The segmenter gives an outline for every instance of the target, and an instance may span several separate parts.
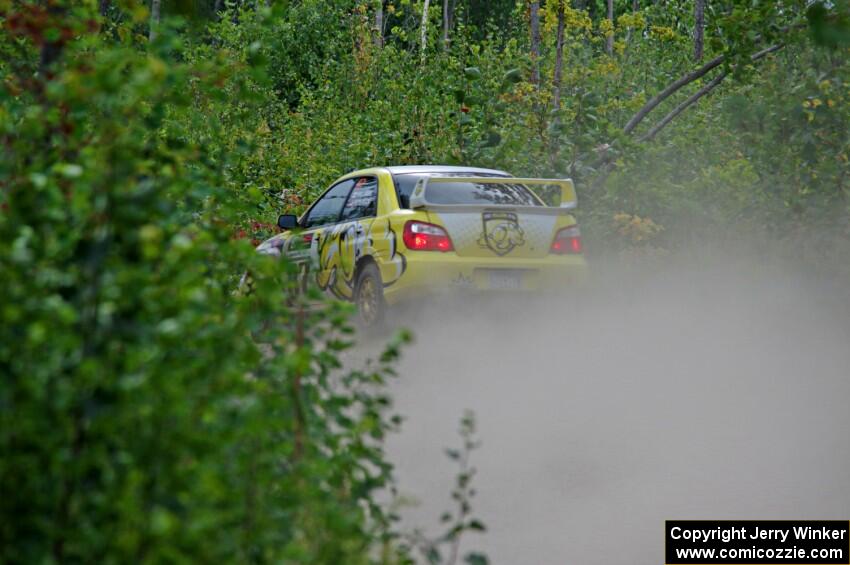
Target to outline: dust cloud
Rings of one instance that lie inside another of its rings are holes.
[[[565,298],[506,303],[457,298],[442,300],[405,319],[417,339],[405,352],[393,390],[396,410],[407,418],[400,433],[389,439],[388,452],[396,470],[401,492],[421,502],[402,511],[404,526],[437,533],[440,513],[453,507],[449,495],[456,470],[443,448],[458,444],[457,425],[465,408],[475,411],[482,447],[473,454],[476,476],[475,514],[487,525],[487,533],[467,536],[462,550],[484,550],[495,564],[663,564],[663,520],[668,519],[847,519],[850,508],[850,409],[850,303],[847,288],[807,273],[793,264],[740,254],[693,251],[625,268],[620,261],[594,261],[589,285]]]

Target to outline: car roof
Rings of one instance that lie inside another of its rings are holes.
[[[504,171],[492,169],[460,166],[436,165],[408,165],[404,166],[393,166],[385,167],[392,175],[403,174],[429,174],[452,173],[485,174],[504,176],[512,176]]]

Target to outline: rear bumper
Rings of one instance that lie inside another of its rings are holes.
[[[587,278],[587,265],[583,256],[577,255],[549,256],[537,259],[491,259],[462,257],[452,254],[425,252],[409,252],[405,273],[393,284],[384,289],[386,302],[391,305],[426,295],[444,292],[469,291],[479,293],[499,293],[503,292],[516,294],[557,293],[581,286]],[[507,288],[502,284],[494,284],[507,272],[506,280],[513,283]]]

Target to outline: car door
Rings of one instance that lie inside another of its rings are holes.
[[[287,248],[287,257],[303,266],[305,277],[311,273],[315,274],[316,281],[322,289],[327,289],[330,282],[322,274],[329,271],[325,263],[334,259],[324,241],[332,240],[331,234],[339,222],[343,207],[354,184],[354,179],[346,179],[331,186],[311,207],[301,218],[299,224],[303,231],[293,236]]]
[[[357,264],[362,257],[372,252],[371,230],[377,210],[378,192],[378,178],[370,176],[364,176],[356,179],[342,210],[339,224],[335,229],[336,234],[337,258],[335,263],[327,263],[334,272],[327,273],[328,278],[333,280],[333,292],[338,296],[348,299],[352,298]]]

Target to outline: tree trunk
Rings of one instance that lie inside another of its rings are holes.
[[[552,109],[556,111],[560,109],[563,59],[565,19],[565,13],[564,0],[558,0],[557,25],[556,56],[555,66],[553,76]]]
[[[427,45],[427,35],[428,13],[429,8],[430,0],[424,0],[423,9],[422,19],[421,24],[421,57],[424,59],[426,53]]]
[[[531,44],[532,72],[532,83],[539,86],[540,80],[539,58],[540,56],[540,21],[539,19],[540,1],[532,1],[530,4],[530,22]]]
[[[564,44],[565,14],[565,0],[558,0],[557,13],[557,23],[556,56],[552,82],[552,97],[553,129],[554,134],[550,138],[550,149],[549,153],[550,161],[550,166],[554,169],[557,162],[559,142],[557,132],[559,131],[560,121],[561,94]]]
[[[704,18],[705,0],[696,0],[695,5],[694,43],[694,60],[699,61],[703,58],[704,35]]]
[[[153,42],[156,38],[157,34],[157,29],[159,25],[160,21],[161,0],[151,0],[151,10],[149,28],[149,42]]]
[[[450,39],[450,30],[452,25],[453,15],[453,6],[451,0],[443,0],[443,40],[444,48],[448,51]]]
[[[384,25],[384,21],[383,0],[379,0],[375,14],[375,37],[374,42],[377,47],[382,47],[384,43],[383,33]]]
[[[611,25],[613,31],[614,19],[614,4],[613,0],[607,0],[607,17]],[[614,36],[612,31],[612,33],[606,40],[606,51],[609,56],[613,55]]]

